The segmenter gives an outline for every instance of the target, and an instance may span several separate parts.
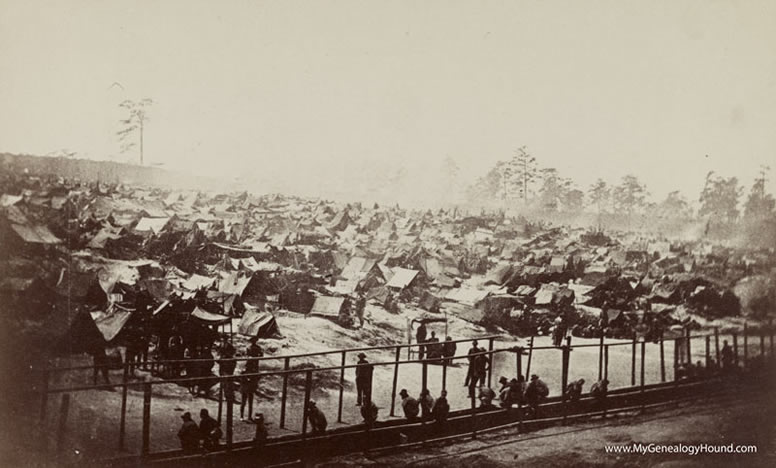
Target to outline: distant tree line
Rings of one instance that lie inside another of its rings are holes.
[[[774,197],[766,191],[766,181],[770,168],[763,165],[746,198],[742,205],[743,188],[736,177],[724,177],[711,172],[707,175],[703,189],[698,198],[698,211],[694,211],[692,204],[678,190],[670,192],[663,201],[655,202],[649,200],[650,194],[645,184],[632,174],[626,175],[614,186],[599,178],[584,192],[572,179],[561,176],[557,169],[540,167],[535,157],[530,154],[525,147],[520,147],[509,160],[498,161],[488,172],[468,187],[466,195],[470,202],[489,205],[500,204],[505,208],[516,208],[546,212],[581,212],[586,210],[600,214],[644,215],[665,218],[690,219],[695,218],[712,220],[720,224],[734,224],[738,222],[755,222],[774,219],[776,215]]]

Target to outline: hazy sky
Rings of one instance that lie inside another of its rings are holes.
[[[748,187],[762,163],[776,168],[776,7],[774,0],[516,1],[217,1],[171,0],[137,1],[71,0],[61,1],[0,0],[0,151],[41,154],[67,148],[89,158],[126,160],[133,155],[119,155],[115,134],[121,114],[117,106],[123,99],[154,99],[146,134],[146,161],[205,174],[237,175],[258,180],[273,178],[293,191],[329,184],[353,183],[366,165],[385,171],[404,165],[414,174],[435,174],[446,155],[458,161],[464,179],[471,180],[524,144],[543,165],[553,166],[585,187],[599,176],[614,182],[626,173],[636,173],[658,198],[679,187],[696,199],[707,170],[738,176]]]

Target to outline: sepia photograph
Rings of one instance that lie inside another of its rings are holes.
[[[0,0],[0,455],[0,467],[224,468],[255,467],[683,468],[776,466],[776,172],[776,3],[772,0],[59,0]]]

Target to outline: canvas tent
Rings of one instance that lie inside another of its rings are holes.
[[[268,312],[263,312],[253,309],[248,309],[245,312],[238,327],[238,332],[243,335],[251,337],[259,337],[264,338],[279,335],[279,329],[274,316]]]
[[[317,296],[310,312],[311,315],[317,315],[327,317],[331,317],[338,318],[345,301],[345,297]]]
[[[419,272],[416,270],[411,270],[397,267],[392,269],[393,275],[386,285],[389,288],[403,289],[411,285],[417,276]]]
[[[91,316],[105,341],[109,343],[115,339],[129,320],[132,314],[131,310],[125,309],[115,305],[115,310],[109,313],[101,312],[92,312]]]

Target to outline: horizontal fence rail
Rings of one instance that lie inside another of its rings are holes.
[[[215,375],[173,378],[135,382],[129,380],[130,363],[124,362],[122,382],[93,385],[51,386],[49,380],[52,374],[77,370],[96,370],[101,366],[82,366],[42,369],[44,380],[40,389],[41,401],[41,424],[45,420],[49,395],[62,394],[62,406],[59,419],[59,441],[63,439],[69,407],[73,405],[69,394],[86,391],[118,388],[122,389],[119,440],[119,447],[124,450],[126,435],[127,389],[143,390],[141,458],[154,457],[151,448],[151,408],[154,386],[165,384],[192,386],[202,383],[210,384],[209,388],[219,385],[218,422],[222,420],[221,406],[226,404],[226,444],[217,450],[230,451],[247,443],[233,441],[233,384],[244,379],[264,379],[273,377],[282,379],[279,428],[285,429],[287,396],[289,392],[289,376],[304,375],[304,385],[301,437],[308,442],[319,436],[309,434],[307,409],[312,387],[312,378],[315,373],[331,372],[338,374],[339,390],[337,422],[342,424],[345,371],[359,368],[359,364],[347,364],[346,354],[385,350],[395,352],[395,359],[368,363],[375,368],[393,369],[393,376],[390,397],[390,416],[393,418],[401,365],[414,365],[413,372],[422,372],[421,388],[427,388],[427,365],[440,366],[441,389],[447,388],[447,369],[457,363],[471,363],[474,358],[485,356],[488,362],[487,376],[481,376],[489,388],[494,370],[494,355],[514,355],[514,375],[530,375],[533,356],[539,351],[559,351],[560,375],[560,395],[549,398],[546,402],[561,422],[574,417],[574,408],[567,395],[568,375],[574,366],[573,351],[577,349],[598,348],[598,381],[609,377],[610,347],[630,346],[632,350],[629,387],[610,389],[610,395],[620,395],[630,392],[636,393],[641,409],[649,403],[644,396],[659,389],[678,389],[695,381],[679,380],[678,369],[686,363],[693,363],[692,343],[700,343],[704,354],[707,368],[714,359],[720,365],[720,334],[716,329],[714,333],[692,335],[688,332],[682,336],[648,341],[659,345],[660,384],[647,384],[645,378],[646,340],[633,339],[605,343],[602,337],[599,343],[573,344],[569,336],[561,346],[535,346],[532,338],[527,345],[494,348],[494,343],[500,336],[494,335],[431,343],[441,348],[447,343],[469,343],[475,340],[488,344],[488,350],[470,354],[420,359],[401,359],[401,350],[430,346],[428,342],[343,349],[283,356],[250,357],[155,361],[150,364],[158,365],[200,362],[283,361],[283,368],[233,375]],[[743,351],[738,348],[738,333],[730,333],[735,369],[745,368],[757,358],[774,358],[773,329],[751,336],[746,328],[743,335]],[[425,426],[434,422],[425,420],[412,424],[389,418],[379,422],[386,427],[371,428],[358,424],[335,430],[334,434],[353,426],[354,436],[363,432],[373,434],[391,430],[395,421],[405,427]],[[340,354],[340,364],[316,368],[305,367],[291,368],[291,360]],[[484,430],[474,396],[470,393],[470,401],[465,408],[451,409],[451,414],[462,411],[471,421],[471,435],[476,436],[477,430]],[[666,382],[665,342],[673,343],[673,382]],[[518,405],[520,424],[529,422],[523,419],[524,406]],[[705,380],[718,378],[718,372],[694,379]],[[589,401],[589,395],[584,393],[582,400]],[[471,389],[480,386],[471,383]],[[502,369],[507,361],[501,360]]]

